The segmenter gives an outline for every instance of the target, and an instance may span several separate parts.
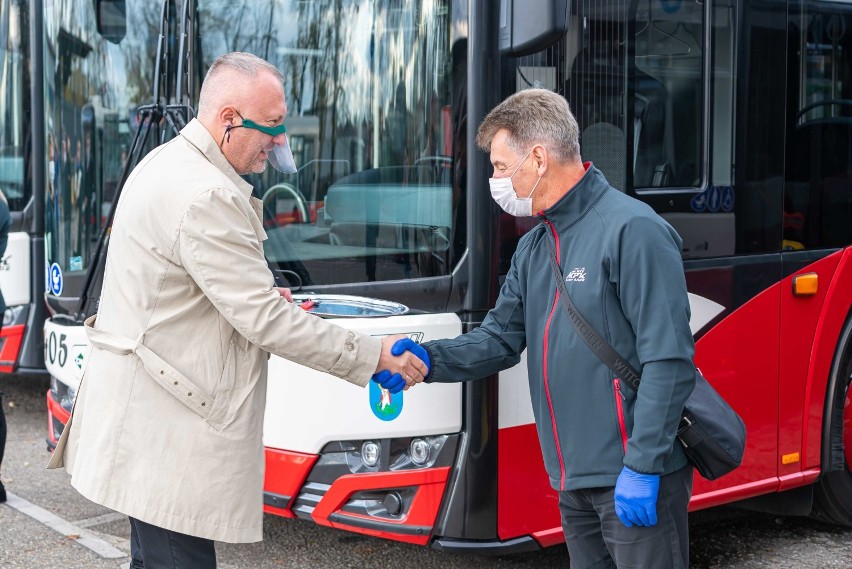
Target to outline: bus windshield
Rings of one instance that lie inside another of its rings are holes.
[[[216,56],[232,51],[249,51],[275,64],[284,74],[288,113],[285,122],[298,169],[294,175],[282,175],[272,169],[250,179],[264,205],[264,221],[269,238],[264,247],[272,268],[280,269],[293,287],[402,279],[449,274],[449,244],[453,226],[450,24],[448,1],[330,0],[311,2],[280,0],[263,3],[227,0],[205,0],[198,3],[197,85]]]
[[[27,4],[9,0],[1,0],[0,5],[0,189],[7,198],[11,211],[21,211],[27,204],[31,196],[31,189],[26,179],[25,159],[29,128],[29,85],[27,81],[27,73],[29,66],[26,56],[26,42],[28,26]]]

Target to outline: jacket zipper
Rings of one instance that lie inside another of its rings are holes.
[[[623,406],[623,394],[621,393],[620,382],[620,378],[615,378],[613,381],[616,407],[619,426],[619,433],[624,454],[626,454],[627,440],[627,434]]]
[[[559,290],[557,289],[555,293],[554,300],[545,326],[543,338],[543,351],[542,362],[543,382],[549,410],[555,447],[560,467],[560,489],[565,488],[565,469],[552,400],[549,388],[548,361],[548,340],[551,323],[559,302]],[[559,240],[555,228],[547,218],[543,216],[545,221],[552,231],[556,245],[556,257],[557,265],[559,265]]]

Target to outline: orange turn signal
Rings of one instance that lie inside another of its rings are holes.
[[[818,275],[815,273],[808,273],[800,275],[793,278],[793,294],[796,296],[809,296],[817,294],[818,288]]]
[[[782,455],[781,460],[783,465],[793,464],[800,461],[800,455],[797,451],[796,453],[791,453]]]

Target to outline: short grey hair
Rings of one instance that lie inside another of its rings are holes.
[[[199,96],[198,109],[200,115],[212,104],[215,97],[216,78],[227,70],[235,71],[247,77],[256,77],[262,70],[274,75],[279,81],[284,82],[284,77],[279,69],[267,61],[253,54],[245,52],[232,52],[217,57],[208,70],[202,85]]]
[[[545,89],[526,89],[510,96],[489,112],[478,129],[476,144],[482,150],[490,152],[492,140],[500,130],[507,129],[509,146],[518,154],[525,153],[535,144],[543,144],[559,163],[580,160],[579,127],[566,99],[555,92]]]

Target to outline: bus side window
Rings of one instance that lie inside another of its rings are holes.
[[[799,93],[797,108],[791,110],[788,120],[789,143],[787,153],[788,171],[786,177],[784,219],[784,245],[785,249],[842,247],[852,241],[852,87],[846,79],[852,74],[852,35],[844,30],[852,29],[852,17],[842,14],[826,15],[810,9],[816,4],[804,4],[806,27],[791,26],[790,50],[796,50],[791,60],[791,77],[798,77],[800,88],[788,92]]]

